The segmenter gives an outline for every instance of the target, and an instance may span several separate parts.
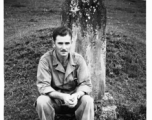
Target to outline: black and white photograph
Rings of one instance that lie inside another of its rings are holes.
[[[3,0],[3,15],[2,19],[3,25],[3,49],[3,69],[4,89],[3,96],[4,94],[3,116],[2,114],[4,120],[147,120],[147,55],[146,16],[147,0]]]

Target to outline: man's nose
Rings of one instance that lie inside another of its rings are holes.
[[[62,46],[62,49],[65,49],[66,47],[66,45],[64,43]]]

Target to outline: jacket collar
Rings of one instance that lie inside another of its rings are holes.
[[[52,51],[53,59],[53,66],[58,65],[60,63],[57,58],[55,51],[55,50]]]
[[[56,55],[55,50],[52,51],[53,59],[53,65],[55,68],[57,70],[63,73],[65,73],[65,80],[66,78],[69,74],[75,70],[75,66],[76,64],[73,57],[73,53],[70,52],[69,60],[66,71],[65,70],[62,65],[58,60]]]

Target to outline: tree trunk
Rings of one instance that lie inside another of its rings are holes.
[[[96,101],[101,100],[104,95],[105,91],[105,87],[106,67],[105,69],[106,63],[106,42],[105,37],[106,17],[106,11],[104,6],[102,0],[65,0],[65,3],[63,4],[62,13],[62,25],[66,26],[72,29],[73,33],[73,44],[72,51],[75,51],[81,54],[85,59],[89,69],[93,86],[93,90],[92,94]]]

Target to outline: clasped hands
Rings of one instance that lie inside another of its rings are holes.
[[[53,98],[60,99],[64,101],[64,104],[62,104],[71,108],[75,107],[77,104],[79,98],[85,94],[83,91],[80,91],[72,94],[62,93],[55,91],[51,92],[48,94],[48,95]]]
[[[71,95],[69,94],[64,94],[63,97],[64,104],[62,105],[65,105],[71,108],[75,107],[77,104],[79,96],[79,94],[75,93]]]

